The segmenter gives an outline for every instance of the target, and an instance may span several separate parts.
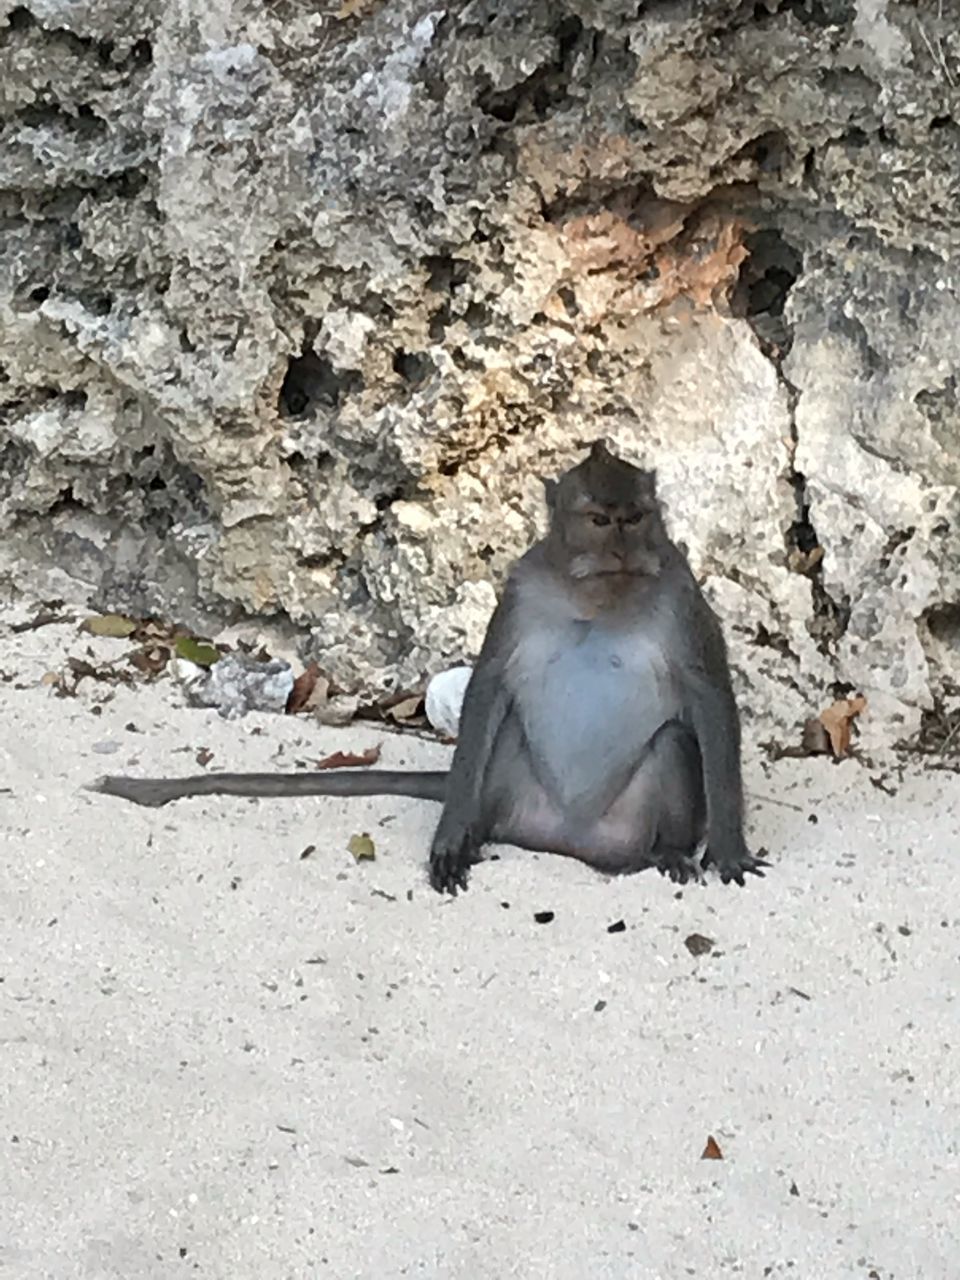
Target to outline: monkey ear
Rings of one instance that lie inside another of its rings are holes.
[[[542,481],[544,487],[546,504],[549,510],[553,511],[555,507],[558,484],[556,480],[544,477]]]
[[[589,456],[591,460],[600,461],[605,461],[611,459],[613,455],[611,454],[604,438],[598,438],[592,442]]]

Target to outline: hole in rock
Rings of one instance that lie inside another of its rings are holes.
[[[409,384],[416,386],[426,380],[433,371],[434,367],[429,357],[423,353],[409,353],[401,349],[395,352],[393,360],[393,370],[403,378]]]
[[[765,313],[777,316],[782,315],[788,294],[802,271],[802,255],[774,229],[764,229],[747,235],[744,242],[750,256],[744,263],[731,303],[734,313],[747,318]]]
[[[329,360],[310,349],[290,360],[279,395],[278,410],[283,416],[300,417],[310,415],[318,409],[337,409],[345,397],[363,390],[364,382],[362,375],[356,370],[337,371]]]
[[[926,626],[932,639],[953,652],[960,660],[960,602],[948,602],[929,607],[922,615],[922,619]]]
[[[31,12],[25,6],[18,6],[10,11],[7,20],[8,25],[12,30],[19,31],[26,30],[36,25],[36,20]]]

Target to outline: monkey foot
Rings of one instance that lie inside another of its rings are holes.
[[[459,890],[467,891],[470,866],[482,860],[468,833],[451,839],[444,838],[438,834],[431,849],[429,865],[429,878],[432,887],[439,893],[448,893],[455,896]]]
[[[733,881],[743,888],[745,874],[751,874],[760,877],[764,877],[764,869],[771,866],[766,857],[767,851],[761,848],[757,856],[751,855],[745,849],[736,859],[720,860],[714,857],[708,847],[703,856],[701,864],[703,868],[713,864],[719,872],[722,883],[727,884]]]
[[[703,875],[695,857],[686,849],[662,847],[656,848],[657,868],[661,875],[668,876],[671,881],[682,885],[690,881],[703,882]]]

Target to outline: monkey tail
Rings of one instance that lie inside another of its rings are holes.
[[[158,807],[185,797],[205,795],[231,795],[262,798],[328,795],[333,796],[360,796],[395,795],[443,802],[446,789],[447,772],[374,770],[359,772],[351,768],[327,772],[273,773],[217,773],[176,778],[145,779],[122,776],[104,776],[85,788],[91,791],[111,795],[145,806]]]

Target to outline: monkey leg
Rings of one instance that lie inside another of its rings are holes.
[[[671,721],[661,728],[647,748],[632,775],[611,801],[597,805],[597,796],[589,795],[564,808],[541,782],[515,722],[505,728],[501,763],[510,767],[492,769],[488,792],[489,838],[533,850],[554,853],[578,859],[605,874],[628,874],[655,866],[678,883],[700,877],[695,855],[704,833],[705,807],[700,756],[696,741],[683,725]]]
[[[661,732],[654,745],[652,767],[655,775],[657,818],[657,829],[653,851],[658,869],[676,883],[684,884],[690,880],[701,881],[703,876],[696,854],[704,836],[706,824],[706,809],[700,752],[694,737],[682,726],[675,724]]]
[[[625,874],[654,866],[677,884],[702,878],[696,855],[705,831],[706,811],[700,754],[694,736],[677,721],[667,723],[658,731],[636,772],[598,826],[595,854],[587,860],[600,869]]]

